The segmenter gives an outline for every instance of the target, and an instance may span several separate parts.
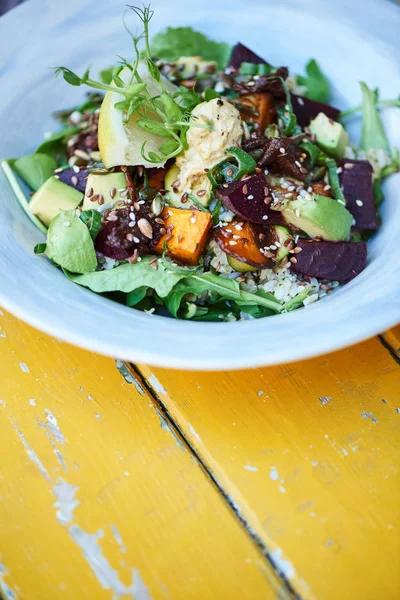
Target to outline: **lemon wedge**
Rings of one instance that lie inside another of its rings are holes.
[[[145,160],[141,154],[142,144],[146,142],[145,150],[147,155],[151,151],[158,153],[158,149],[167,139],[147,132],[137,124],[139,116],[134,112],[128,122],[124,124],[122,111],[115,108],[115,104],[123,99],[122,95],[117,92],[107,91],[101,107],[99,119],[98,136],[99,149],[103,162],[107,168],[124,165],[130,166],[141,165],[147,167],[162,166],[166,161],[158,163],[151,163]],[[147,89],[152,97],[159,95],[161,91],[160,87],[150,74],[145,64],[139,64],[138,72],[143,81],[147,85]],[[165,78],[162,78],[163,84],[166,90],[173,93],[179,89]],[[125,81],[129,80],[131,73],[126,67],[119,75]]]

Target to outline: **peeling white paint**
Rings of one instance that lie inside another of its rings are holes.
[[[6,407],[6,402],[4,400],[0,399],[0,406]]]
[[[286,579],[290,579],[295,576],[296,572],[291,562],[283,558],[282,549],[278,548],[269,554],[270,558],[275,566]]]
[[[264,393],[263,390],[258,390],[257,392],[257,396],[261,397]]]
[[[6,332],[3,331],[1,327],[0,328],[0,338],[5,338],[7,337]]]
[[[254,466],[249,465],[245,465],[244,468],[245,470],[253,472],[257,472],[258,470],[258,468]]]
[[[284,486],[280,486],[279,489],[280,492],[282,493],[286,493],[286,490]]]
[[[277,470],[275,466],[271,466],[270,473],[270,479],[275,481],[279,479],[279,475]]]
[[[313,468],[314,467],[318,465],[318,461],[313,461],[312,464]]]
[[[80,489],[62,480],[60,482],[53,486],[53,491],[58,500],[54,505],[57,509],[56,515],[59,522],[64,525],[71,523],[73,519],[73,511],[80,503],[75,497],[76,492]]]
[[[45,426],[49,432],[54,438],[56,442],[63,443],[65,442],[65,438],[58,425],[58,421],[51,412],[47,409],[45,409],[46,422]]]
[[[194,436],[198,441],[202,442],[201,438],[200,437],[191,424],[189,422],[189,430]]]
[[[321,403],[322,406],[326,405],[328,403],[332,400],[332,397],[324,396],[320,396],[319,399]]]
[[[112,568],[108,560],[104,555],[100,546],[98,540],[103,538],[103,530],[99,529],[96,534],[89,534],[84,531],[77,525],[74,524],[68,527],[69,532],[72,538],[75,542],[82,550],[84,556],[97,579],[104,589],[109,589],[115,594],[117,598],[124,595],[128,595],[135,600],[152,600],[148,590],[136,569],[132,569],[132,584],[128,587],[120,580],[118,572]]]
[[[24,362],[20,362],[19,365],[22,371],[26,373],[29,373],[30,371],[28,367]]]
[[[148,380],[151,386],[153,387],[154,391],[163,395],[167,395],[167,391],[165,389],[159,381],[154,374],[151,374]]]
[[[123,542],[123,540],[116,525],[112,524],[111,527],[114,537],[116,541],[120,548],[121,552],[125,553],[126,552],[126,548]]]
[[[49,474],[35,452],[30,446],[22,432],[18,430],[16,423],[13,426],[17,433],[23,445],[26,450],[28,456],[32,462],[36,464],[40,471],[45,477],[50,482],[50,478]]]
[[[30,398],[28,402],[31,406],[36,406],[36,402],[34,398]]]
[[[5,600],[15,600],[17,596],[14,592],[4,580],[4,577],[8,575],[8,571],[5,566],[1,563],[0,564],[0,591]]]
[[[117,359],[115,362],[117,368],[123,377],[127,384],[133,384],[136,388],[136,389],[141,395],[145,395],[146,392],[140,384],[139,380],[133,376],[129,369],[121,360]]]

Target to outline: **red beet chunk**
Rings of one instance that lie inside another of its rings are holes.
[[[83,168],[80,169],[79,172],[75,172],[72,168],[70,170],[69,168],[57,173],[56,172],[57,177],[64,183],[76,189],[81,192],[84,192],[86,187],[86,182],[88,175],[87,169]]]
[[[245,62],[256,64],[268,64],[267,62],[241,43],[237,43],[233,48],[232,52],[228,66],[235,69],[239,69],[242,63]]]
[[[340,180],[347,203],[346,207],[351,213],[355,220],[355,227],[360,229],[369,230],[376,230],[379,226],[379,222],[374,200],[372,180],[372,167],[369,161],[344,159],[340,163],[342,170],[340,174]]]
[[[333,242],[327,241],[305,240],[299,239],[296,245],[303,250],[299,253],[294,255],[297,262],[291,265],[291,269],[298,273],[314,277],[318,279],[324,279],[346,283],[362,272],[366,265],[367,253],[367,247],[365,242]]]
[[[280,212],[271,210],[269,206],[271,199],[270,191],[264,174],[260,173],[252,176],[245,180],[238,181],[227,185],[227,187],[221,186],[217,188],[216,195],[222,202],[226,208],[245,221],[262,224],[268,223],[275,224],[283,223],[283,218]]]
[[[298,123],[301,127],[305,127],[309,125],[310,121],[316,117],[321,112],[325,113],[330,119],[337,121],[339,117],[340,111],[332,106],[311,100],[311,99],[293,94],[291,94],[291,98],[293,110],[297,118]]]

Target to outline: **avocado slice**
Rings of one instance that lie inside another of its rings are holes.
[[[95,173],[91,173],[88,175],[84,199],[83,206],[83,210],[97,209],[101,205],[96,201],[90,200],[93,198],[102,196],[104,200],[103,204],[117,201],[119,198],[119,192],[126,189],[126,182],[124,172],[116,172],[114,173],[101,174]],[[90,189],[90,196],[87,195]]]
[[[350,232],[353,220],[351,213],[341,204],[336,200],[324,196],[316,195],[305,197],[300,196],[296,200],[290,201],[282,212],[285,219],[288,223],[297,227],[306,233],[312,238],[320,237],[323,239],[333,241],[345,240]]]
[[[172,184],[176,181],[179,181],[179,175],[180,171],[179,167],[175,164],[166,172],[164,185],[169,197],[168,204],[176,208],[188,208],[194,203],[187,199],[185,203],[182,200],[183,192],[179,191],[180,192],[175,191]],[[199,203],[205,207],[208,207],[212,196],[212,191],[209,180],[205,174],[203,180],[202,177],[190,191],[190,193],[194,195]],[[197,191],[206,189],[207,193],[201,196],[197,196]]]
[[[87,273],[95,270],[97,266],[97,259],[93,242],[87,227],[80,218],[76,215],[75,210],[66,211],[61,210],[51,222],[47,235],[46,249],[45,254],[58,265],[65,269],[74,273]]]
[[[186,79],[191,78],[208,73],[214,73],[217,69],[217,63],[214,61],[205,61],[202,57],[198,56],[189,56],[187,57],[181,57],[175,62],[178,68],[182,79]]]
[[[253,272],[261,269],[249,264],[239,260],[233,257],[234,256],[227,255],[227,260],[230,266],[237,272]]]
[[[29,203],[29,209],[31,213],[35,215],[48,227],[53,218],[58,214],[60,210],[68,210],[75,209],[81,202],[83,197],[82,193],[60,181],[57,177],[53,176],[46,180],[34,195]]]
[[[309,131],[316,136],[316,142],[318,146],[328,154],[336,159],[340,159],[344,157],[345,149],[349,142],[349,135],[341,124],[331,119],[321,111],[309,124]]]
[[[289,250],[287,246],[284,245],[287,240],[293,239],[293,236],[288,228],[280,225],[274,225],[273,228],[275,231],[275,235],[279,244],[278,249],[276,255],[276,259],[278,263],[282,261],[289,253]]]

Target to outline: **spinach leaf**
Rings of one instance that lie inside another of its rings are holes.
[[[47,229],[43,223],[34,215],[33,215],[29,209],[29,204],[27,199],[12,168],[13,163],[14,165],[14,160],[3,160],[0,164],[11,187],[18,201],[22,208],[30,219],[36,226],[39,230],[46,234],[47,233]]]
[[[65,153],[66,144],[67,140],[73,136],[81,131],[81,127],[68,125],[60,130],[54,133],[41,144],[36,150],[37,153],[47,154],[52,156],[56,159],[57,155]]]
[[[380,115],[376,106],[376,92],[370,89],[364,82],[360,82],[362,93],[362,134],[360,147],[364,150],[373,149],[382,149],[390,153],[390,148]]]
[[[231,49],[230,45],[225,43],[213,41],[203,34],[194,30],[190,27],[181,27],[173,28],[169,27],[163,32],[159,33],[152,39],[151,48],[152,55],[158,58],[172,61],[184,56],[201,56],[204,60],[215,61],[220,69],[226,66],[230,57]]]
[[[13,167],[17,174],[35,191],[48,179],[53,175],[53,170],[58,167],[54,158],[46,154],[38,153],[23,156],[15,160]]]
[[[306,66],[306,76],[297,76],[297,80],[299,84],[305,86],[307,89],[305,96],[310,99],[319,102],[327,104],[329,102],[331,93],[328,79],[322,72],[318,63],[315,59],[311,59]]]
[[[154,257],[147,257],[135,264],[125,263],[112,269],[79,275],[75,275],[65,271],[66,276],[72,281],[78,284],[88,288],[97,293],[101,293],[117,291],[124,292],[128,294],[142,287],[154,289],[161,298],[165,298],[184,275],[168,271],[162,264],[157,263],[159,268],[155,269],[148,263],[154,261]]]
[[[92,210],[87,210],[80,213],[79,217],[87,226],[92,239],[94,240],[99,232],[102,226],[102,216],[98,211],[90,209]]]

